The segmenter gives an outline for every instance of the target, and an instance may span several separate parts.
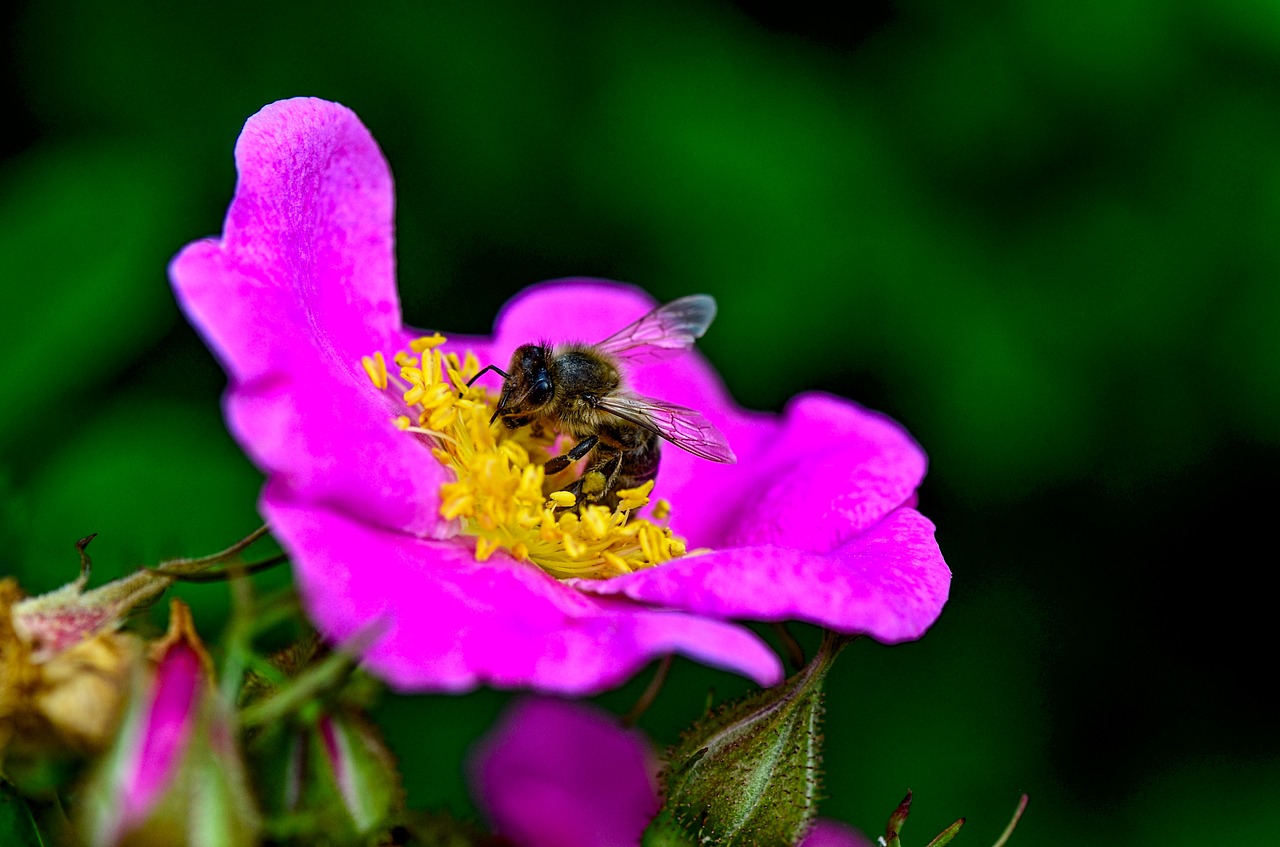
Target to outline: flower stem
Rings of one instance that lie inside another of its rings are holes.
[[[269,569],[288,560],[287,554],[280,554],[261,561],[242,565],[232,565],[219,570],[195,573],[187,573],[175,576],[176,581],[194,583],[208,583],[232,579],[243,576],[249,576]]]
[[[1021,798],[1011,820],[993,847],[1003,847],[1011,836],[1028,804],[1029,796],[1024,793]]]
[[[207,570],[214,565],[227,562],[234,559],[249,546],[267,534],[269,528],[264,525],[229,547],[211,555],[194,559],[180,558],[169,560],[158,565],[154,570],[162,575],[178,577]]]

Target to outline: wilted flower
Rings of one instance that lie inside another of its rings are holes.
[[[87,592],[88,569],[86,557],[81,575],[63,587],[43,595],[27,597],[12,577],[0,581],[0,764],[8,759],[87,755],[104,748],[118,724],[123,697],[141,652],[139,640],[132,634],[117,631],[126,614],[138,604],[154,598],[168,580],[128,576]]]
[[[585,705],[552,699],[530,697],[518,701],[478,745],[470,764],[473,795],[498,834],[518,847],[622,847],[640,844],[642,834],[663,803],[657,788],[658,761],[639,731],[622,729],[613,715]],[[802,847],[869,847],[870,842],[850,828],[829,820],[818,820],[801,843]]]
[[[172,263],[171,274],[180,303],[230,372],[225,409],[231,431],[269,477],[259,507],[291,557],[309,614],[327,638],[340,641],[374,628],[382,635],[365,656],[368,668],[401,689],[460,690],[486,684],[585,694],[618,683],[654,657],[677,653],[772,684],[782,676],[780,662],[754,633],[729,621],[799,619],[893,643],[918,637],[933,623],[946,599],[951,577],[934,541],[932,524],[913,508],[926,461],[917,444],[894,422],[827,394],[798,396],[781,416],[747,413],[734,405],[711,367],[696,354],[639,365],[629,372],[635,390],[699,410],[725,433],[739,461],[716,465],[676,449],[664,450],[654,505],[647,489],[623,492],[622,514],[592,510],[556,513],[538,463],[551,445],[488,425],[494,395],[478,387],[456,395],[482,363],[505,366],[514,347],[529,341],[599,341],[657,305],[636,288],[582,279],[535,286],[508,303],[489,338],[448,337],[416,331],[402,325],[393,272],[392,181],[376,144],[352,112],[331,102],[299,98],[272,104],[248,120],[235,149],[239,180],[221,238],[191,243]]]

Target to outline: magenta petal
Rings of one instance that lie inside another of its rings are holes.
[[[735,548],[685,558],[654,568],[604,581],[575,581],[580,590],[602,595],[619,594],[638,600],[720,618],[741,618],[757,620],[801,619],[841,632],[866,634],[886,644],[917,638],[937,619],[949,593],[950,573],[937,546],[932,523],[913,509],[903,507],[862,535],[826,554],[814,554],[792,547],[769,545]]]
[[[179,299],[238,381],[267,376],[277,355],[308,340],[317,345],[318,365],[358,370],[359,357],[370,352],[369,344],[391,345],[401,330],[399,304],[394,275],[391,178],[386,162],[368,131],[348,108],[308,97],[272,103],[247,120],[234,151],[239,178],[221,240],[196,242],[177,258],[173,274]]]
[[[926,471],[926,457],[911,437],[894,421],[836,396],[815,393],[797,396],[789,404],[783,416],[749,421],[750,435],[731,431],[740,462],[732,466],[709,465],[698,469],[693,483],[674,492],[664,464],[660,478],[661,493],[678,504],[671,525],[695,546],[726,547],[770,544],[821,552],[834,549],[911,500]]]
[[[615,847],[639,844],[641,833],[660,807],[654,775],[655,768],[642,735],[619,727],[615,717],[586,706],[542,698],[529,698],[517,702],[479,744],[471,763],[473,791],[478,804],[487,811],[496,833],[523,847]]]
[[[416,535],[448,537],[457,527],[439,517],[439,488],[452,477],[431,454],[428,444],[397,429],[391,422],[398,413],[367,381],[358,387],[319,371],[308,381],[294,377],[295,371],[276,379],[233,388],[226,401],[226,411],[231,430],[275,483],[288,487],[297,497],[327,503],[367,522]]]
[[[189,645],[180,641],[168,649],[160,661],[150,688],[150,701],[143,720],[141,746],[127,766],[128,770],[124,780],[124,826],[130,826],[143,820],[172,779],[185,750],[194,724],[198,695],[206,681],[201,659]]]
[[[465,691],[483,683],[503,687],[525,687],[571,695],[592,694],[622,682],[650,661],[671,652],[745,675],[766,686],[778,682],[783,674],[776,655],[750,631],[736,625],[671,610],[646,608],[626,600],[589,596],[531,566],[498,553],[489,562],[476,562],[469,540],[436,541],[420,539],[374,527],[318,505],[292,504],[272,485],[262,501],[266,518],[292,557],[307,610],[320,629],[339,642],[372,627],[380,637],[364,658],[369,669],[396,687],[409,690]]]
[[[873,842],[851,827],[841,823],[825,819],[818,819],[805,837],[800,843],[800,847],[872,847]]]
[[[373,389],[360,364],[361,357],[381,350],[388,357],[407,343],[408,334],[402,331],[393,268],[391,179],[385,161],[369,133],[349,109],[320,100],[298,99],[272,104],[249,119],[235,149],[240,178],[221,240],[196,242],[176,256],[169,270],[180,304],[222,360],[231,377],[226,409],[233,433],[265,473],[310,499],[337,504],[369,521],[416,534],[446,536],[453,529],[436,515],[437,493],[446,476],[424,446],[394,429],[389,422],[402,411]]]

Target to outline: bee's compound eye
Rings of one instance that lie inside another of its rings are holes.
[[[535,381],[530,391],[528,399],[531,404],[538,406],[542,405],[549,401],[552,395],[552,387],[550,381],[543,379]]]

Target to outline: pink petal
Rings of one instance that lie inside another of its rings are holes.
[[[912,499],[926,471],[926,457],[909,435],[892,420],[830,394],[805,394],[792,399],[782,417],[770,416],[741,421],[731,418],[734,447],[740,459],[736,465],[703,463],[686,470],[670,450],[664,454],[657,495],[669,498],[675,507],[671,521],[672,529],[689,539],[691,546],[716,548],[758,545],[793,547],[815,552],[832,551]]]
[[[264,472],[310,499],[333,503],[372,522],[418,534],[445,536],[453,530],[437,516],[437,493],[445,473],[422,445],[389,425],[401,410],[386,395],[375,391],[360,364],[361,357],[380,350],[388,357],[406,344],[410,333],[402,331],[393,270],[391,180],[385,161],[369,133],[347,108],[316,99],[295,99],[272,104],[248,120],[235,149],[240,178],[222,239],[193,243],[174,260],[169,271],[181,306],[222,360],[232,379],[226,405],[231,430]]]
[[[861,535],[824,554],[775,545],[750,546],[685,557],[658,567],[603,581],[573,581],[581,590],[600,595],[621,595],[644,602],[725,619],[780,620],[799,619],[842,632],[866,634],[886,644],[919,638],[938,617],[949,593],[950,573],[935,542],[933,524],[913,509],[903,507]]]
[[[775,654],[748,630],[728,623],[669,610],[651,609],[623,600],[589,596],[553,578],[532,565],[515,561],[500,552],[487,562],[476,562],[470,539],[424,540],[374,527],[322,506],[289,502],[283,490],[269,484],[263,503],[264,513],[281,542],[291,554],[306,608],[321,631],[340,642],[374,627],[379,637],[364,658],[371,671],[398,688],[409,690],[462,691],[484,684],[500,687],[530,687],[549,692],[578,695],[594,693],[620,683],[657,657],[676,652],[702,663],[740,673],[766,686],[781,680],[781,667]]]
[[[625,363],[628,384],[638,392],[698,409],[722,430],[739,458],[736,464],[716,464],[664,443],[655,495],[675,504],[671,526],[694,546],[721,547],[754,544],[776,544],[820,551],[832,549],[910,500],[926,472],[926,459],[916,442],[894,421],[830,394],[808,394],[793,399],[783,417],[745,411],[735,405],[713,369],[696,349],[668,360]],[[606,280],[574,279],[534,285],[509,302],[497,319],[491,354],[502,368],[516,347],[530,341],[600,341],[659,304],[639,289]]]
[[[390,345],[402,330],[394,273],[392,218],[392,183],[386,163],[372,136],[349,109],[319,99],[301,98],[269,104],[247,121],[234,150],[239,179],[221,239],[193,243],[174,261],[177,294],[238,381],[269,375],[277,356],[310,338],[323,365],[355,371],[371,343]]]
[[[841,823],[825,819],[818,819],[805,837],[800,843],[800,847],[872,847],[873,842],[851,827]]]
[[[543,698],[527,698],[516,703],[477,747],[471,765],[474,798],[487,812],[496,832],[522,847],[614,847],[639,844],[641,833],[660,807],[653,767],[643,735],[620,728],[615,717],[591,707]]]
[[[206,681],[201,659],[191,647],[180,640],[166,651],[157,668],[150,690],[150,702],[143,721],[141,745],[127,767],[123,784],[124,804],[121,825],[126,828],[142,821],[171,780],[186,748],[194,723],[198,695]]]

